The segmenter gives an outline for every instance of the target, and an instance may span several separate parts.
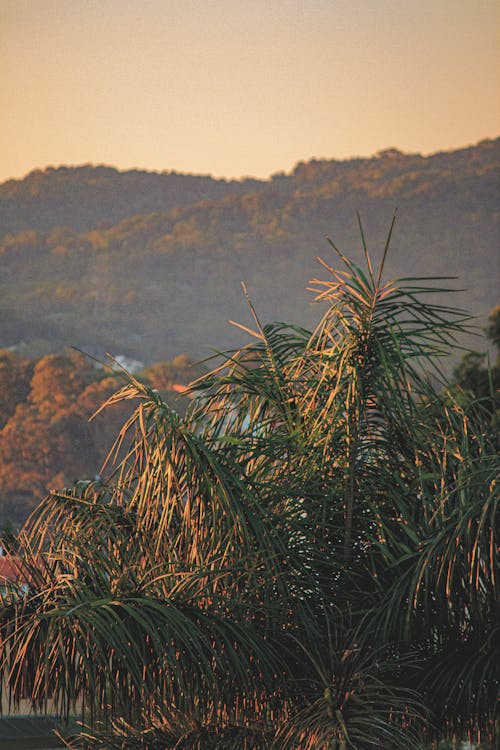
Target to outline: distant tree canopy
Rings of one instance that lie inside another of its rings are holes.
[[[487,354],[474,351],[466,353],[453,373],[455,382],[465,390],[469,392],[476,398],[498,397],[500,392],[500,304],[489,315],[487,328],[485,330],[486,337],[496,349],[496,355],[491,362]]]
[[[110,409],[89,423],[90,418],[100,406],[120,385],[119,374],[96,368],[91,360],[76,352],[45,356],[38,360],[23,359],[14,353],[3,350],[0,354],[0,526],[10,523],[16,526],[23,522],[42,496],[49,490],[59,486],[70,486],[77,479],[92,478],[102,463],[124,416],[123,408]],[[141,373],[144,381],[157,388],[181,414],[185,410],[187,398],[172,390],[175,384],[186,385],[204,370],[193,364],[186,355],[179,355],[171,362],[161,362]]]

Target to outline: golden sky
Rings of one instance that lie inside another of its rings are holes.
[[[500,133],[500,101],[499,6],[495,0],[207,0],[0,0],[0,180],[22,176],[33,168],[64,164],[103,163],[116,166],[201,173],[230,177],[252,176],[265,177],[279,170],[288,171],[300,160],[370,155],[389,146],[424,153],[471,144]]]

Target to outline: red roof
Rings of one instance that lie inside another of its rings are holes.
[[[28,583],[32,580],[29,575],[27,580],[26,575],[23,571],[22,561],[20,557],[16,555],[0,555],[0,586],[4,586],[8,583],[15,583],[17,584]],[[41,561],[39,556],[37,556],[37,563],[41,570]]]
[[[182,384],[174,383],[176,384],[171,385],[171,390],[180,393],[184,393],[189,390],[187,386]]]
[[[6,582],[19,582],[22,576],[20,572],[19,559],[17,556],[3,555],[0,558],[0,585],[2,585]]]

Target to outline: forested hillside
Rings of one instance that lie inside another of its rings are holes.
[[[302,290],[318,270],[315,255],[331,263],[336,255],[324,238],[328,234],[343,251],[356,259],[362,250],[355,212],[360,212],[371,253],[378,258],[395,208],[399,210],[387,268],[388,275],[405,276],[413,273],[459,277],[454,286],[467,289],[453,300],[476,314],[485,314],[497,303],[499,218],[498,174],[500,138],[468,148],[426,156],[389,150],[367,159],[313,161],[298,164],[291,174],[276,174],[269,181],[225,182],[206,177],[118,171],[101,167],[49,169],[0,186],[0,212],[6,233],[0,244],[0,347],[14,347],[21,353],[40,356],[73,345],[101,356],[107,351],[135,357],[147,365],[185,351],[195,358],[236,343],[238,336],[226,320],[247,321],[248,311],[239,283],[244,280],[262,320],[284,320],[308,326],[315,317]]]
[[[239,181],[228,181],[201,175],[189,175],[172,172],[157,173],[140,170],[130,170],[122,172],[107,166],[82,165],[77,167],[49,167],[43,170],[35,170],[21,180],[10,180],[0,185],[0,236],[28,229],[46,231],[55,226],[69,227],[75,231],[85,231],[103,224],[108,226],[128,216],[167,210],[175,206],[193,203],[203,200],[220,198],[231,192],[245,191],[259,186],[259,181],[251,179]]]

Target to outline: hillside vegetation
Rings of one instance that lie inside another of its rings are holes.
[[[10,180],[0,185],[0,236],[28,229],[46,231],[56,226],[67,226],[78,232],[83,232],[103,224],[109,226],[129,216],[167,210],[172,207],[223,197],[229,193],[252,189],[260,184],[257,180],[228,181],[201,175],[188,175],[171,172],[158,173],[141,170],[130,170],[123,172],[108,166],[83,165],[76,167],[48,167],[43,170],[34,170],[21,180]]]
[[[276,174],[268,181],[247,180],[230,182],[191,175],[120,172],[108,167],[51,168],[0,185],[0,269],[0,347],[11,347],[28,356],[57,352],[70,344],[94,353],[126,354],[149,364],[184,351],[197,358],[237,343],[238,333],[226,324],[228,319],[248,322],[248,309],[239,282],[244,281],[263,320],[285,319],[309,327],[315,316],[303,292],[304,280],[317,272],[316,255],[331,260],[331,250],[323,237],[328,234],[343,251],[359,261],[361,249],[355,216],[359,210],[375,259],[379,253],[395,207],[399,211],[387,274],[402,277],[417,272],[437,276],[458,276],[455,286],[467,288],[455,302],[482,316],[497,303],[499,218],[498,185],[500,138],[468,148],[426,156],[389,150],[370,158],[313,161],[298,164],[290,174]]]

